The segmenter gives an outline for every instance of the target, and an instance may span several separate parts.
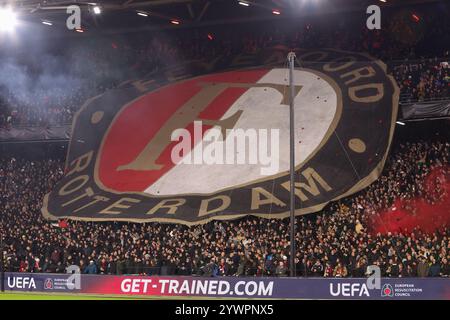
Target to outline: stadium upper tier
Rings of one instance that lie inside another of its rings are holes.
[[[158,73],[169,68],[175,69],[184,63],[195,61],[199,64],[205,64],[230,55],[259,53],[270,47],[281,45],[291,48],[330,48],[366,52],[381,59],[388,64],[400,87],[402,104],[418,101],[450,99],[449,50],[450,21],[446,17],[449,7],[441,4],[439,11],[433,6],[393,10],[386,19],[381,30],[367,30],[364,17],[332,15],[324,19],[316,18],[245,23],[234,25],[218,25],[193,29],[135,32],[123,34],[84,34],[80,37],[47,38],[42,35],[25,42],[26,35],[18,34],[24,38],[8,46],[0,47],[0,127],[15,125],[41,125],[70,123],[73,115],[87,99],[116,86],[124,81]],[[412,11],[420,15],[420,21],[410,20]]]

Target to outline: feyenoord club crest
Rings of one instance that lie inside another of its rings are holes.
[[[43,216],[53,219],[148,221],[173,222],[188,224],[204,223],[213,219],[234,219],[248,214],[271,218],[283,218],[289,216],[289,103],[288,70],[282,67],[287,51],[277,48],[259,55],[217,59],[217,65],[208,65],[204,71],[199,65],[168,71],[157,78],[128,82],[86,102],[75,117],[64,177],[44,199]],[[294,71],[296,160],[296,215],[319,211],[329,202],[357,192],[377,179],[382,170],[393,134],[398,104],[398,88],[383,63],[361,54],[331,50],[296,50],[296,55],[303,65]],[[211,72],[219,69],[232,71]]]

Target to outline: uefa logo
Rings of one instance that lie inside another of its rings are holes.
[[[44,282],[44,289],[49,290],[53,289],[53,280],[51,278],[47,278]]]
[[[389,284],[384,284],[381,291],[381,296],[384,297],[393,297],[394,295],[394,291],[391,285]]]

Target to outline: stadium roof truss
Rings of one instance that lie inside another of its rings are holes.
[[[308,14],[314,11],[321,13],[330,13],[363,9],[375,2],[371,0],[323,0],[319,1],[313,0],[244,0],[252,7],[247,10],[238,5],[238,0],[104,0],[80,1],[74,0],[70,1],[60,0],[0,0],[0,6],[11,6],[24,17],[34,16],[38,19],[49,18],[59,15],[64,15],[69,5],[79,5],[83,12],[89,11],[95,6],[100,6],[104,12],[119,11],[137,12],[142,11],[150,16],[164,20],[177,19],[184,22],[198,24],[202,22],[210,23],[237,19],[259,19],[263,16],[269,17],[274,15],[274,11],[287,15]],[[434,2],[439,0],[389,0],[385,2],[377,2],[381,6],[390,6]],[[109,23],[102,22],[103,26]],[[94,25],[98,25],[97,19]]]

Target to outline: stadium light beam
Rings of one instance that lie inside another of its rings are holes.
[[[0,8],[0,31],[2,31],[6,32],[11,31],[16,27],[17,23],[17,17],[14,11],[9,7],[3,7],[5,8]]]
[[[94,6],[93,9],[94,14],[98,15],[102,13],[100,12],[102,12],[100,7],[98,6]]]

